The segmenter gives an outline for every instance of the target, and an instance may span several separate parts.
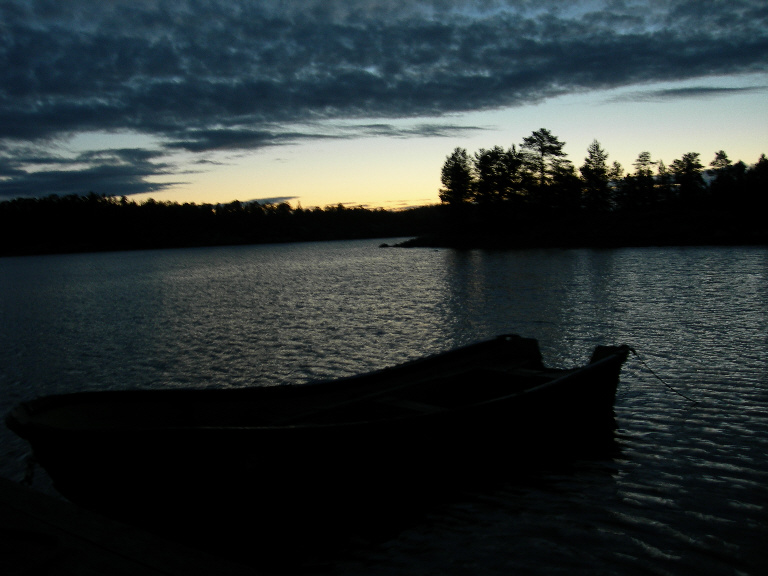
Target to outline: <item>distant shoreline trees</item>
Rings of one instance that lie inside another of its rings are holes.
[[[150,199],[142,203],[137,203],[125,197],[119,198],[91,193],[87,195],[48,196],[41,198],[21,198],[0,202],[0,256],[95,251],[123,250],[306,241],[413,236],[430,230],[430,224],[438,219],[432,214],[438,207],[429,207],[395,211],[338,205],[319,208],[304,209],[300,206],[292,207],[288,203],[268,204],[235,201],[227,204],[204,204],[161,202]]]
[[[535,207],[550,210],[564,209],[585,212],[612,212],[644,210],[663,207],[704,205],[713,202],[724,203],[730,199],[740,205],[746,203],[766,207],[768,162],[764,153],[752,167],[740,161],[734,164],[723,150],[717,151],[708,169],[701,162],[699,153],[691,152],[672,162],[668,168],[662,161],[652,159],[650,152],[641,152],[633,165],[634,171],[626,174],[619,163],[608,164],[608,154],[596,139],[591,143],[578,174],[564,152],[564,144],[547,129],[542,128],[525,137],[519,149],[514,145],[506,150],[499,146],[479,150],[471,156],[465,149],[457,147],[446,159],[442,167],[440,197],[443,203],[455,207],[463,205],[510,205],[518,208]]]
[[[548,130],[543,128],[524,138],[520,146],[483,148],[472,154],[459,147],[446,157],[441,173],[440,199],[450,215],[440,237],[431,239],[434,244],[470,247],[644,245],[652,244],[731,243],[768,243],[768,161],[764,154],[750,167],[741,161],[733,163],[724,151],[718,151],[708,167],[703,165],[699,153],[689,152],[667,165],[646,151],[640,152],[629,173],[617,162],[609,163],[609,154],[596,139],[590,144],[578,173],[563,151],[564,143]]]

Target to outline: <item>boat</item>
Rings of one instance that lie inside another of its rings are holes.
[[[631,348],[624,346],[597,346],[587,364],[569,369],[545,368],[537,340],[513,335],[501,336],[370,373],[317,383],[222,389],[171,389],[90,391],[42,397],[20,404],[6,416],[7,426],[30,444],[34,458],[47,472],[59,493],[77,504],[134,524],[180,526],[225,526],[236,514],[260,523],[266,518],[291,521],[308,509],[327,511],[345,501],[352,509],[364,501],[392,502],[418,485],[430,487],[499,468],[514,468],[532,454],[549,455],[596,430],[612,434],[615,423],[613,408],[621,368]]]

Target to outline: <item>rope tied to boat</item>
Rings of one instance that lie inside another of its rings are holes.
[[[678,395],[684,398],[694,404],[698,404],[699,402],[675,389],[674,387],[669,384],[654,371],[645,361],[634,348],[630,346],[629,350],[649,372],[665,386],[673,392]]]

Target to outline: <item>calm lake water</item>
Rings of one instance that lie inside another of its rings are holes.
[[[8,258],[0,258],[0,409],[4,414],[16,403],[38,395],[88,389],[273,385],[355,374],[510,331],[539,339],[547,364],[568,366],[584,362],[597,343],[628,343],[638,350],[624,368],[616,404],[619,456],[608,460],[579,462],[567,470],[543,470],[489,490],[467,491],[416,519],[389,538],[351,549],[325,569],[335,574],[766,574],[768,563],[768,248],[663,248],[497,252],[378,248],[379,241],[342,242]],[[23,475],[27,446],[3,428],[0,432],[0,474],[18,481]],[[35,486],[49,490],[38,472]]]

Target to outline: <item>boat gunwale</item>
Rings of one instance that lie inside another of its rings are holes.
[[[113,428],[101,426],[63,426],[59,424],[48,423],[34,417],[58,406],[66,408],[66,404],[58,404],[61,400],[77,398],[98,399],[96,398],[123,396],[130,399],[148,396],[172,396],[183,393],[204,398],[209,393],[215,394],[238,393],[248,396],[250,391],[284,390],[286,394],[307,392],[311,387],[351,382],[381,375],[388,372],[401,370],[412,365],[442,357],[453,352],[495,342],[490,340],[459,349],[411,361],[400,365],[340,379],[285,386],[234,388],[176,388],[93,391],[87,391],[45,396],[20,404],[5,418],[12,430],[24,438],[29,438],[32,428],[42,434],[55,430],[71,434],[101,432],[111,434],[172,432],[241,430],[262,431],[294,431],[315,429],[346,428],[381,425],[389,422],[394,423],[454,416],[463,412],[469,412],[541,392],[575,376],[596,370],[605,364],[618,361],[622,364],[628,349],[626,345],[611,347],[613,351],[597,360],[571,369],[544,368],[532,371],[555,376],[549,380],[507,394],[456,406],[443,406],[435,405],[438,409],[433,412],[420,412],[416,411],[379,418],[330,422],[306,422],[252,426],[246,425],[179,425],[117,426]],[[351,399],[349,403],[365,402],[365,396]],[[401,387],[418,386],[419,382],[412,382]],[[17,425],[10,426],[11,419],[16,419]],[[453,374],[460,375],[462,370]],[[138,406],[142,403],[134,400]]]
[[[253,394],[289,397],[293,395],[307,396],[313,393],[326,393],[332,390],[341,392],[358,382],[374,381],[402,373],[414,372],[431,364],[455,361],[464,356],[471,357],[473,352],[490,351],[515,341],[533,343],[540,360],[537,340],[506,332],[488,340],[472,343],[456,348],[409,360],[403,363],[359,374],[355,374],[333,379],[319,380],[298,384],[225,388],[211,387],[207,388],[178,387],[119,389],[100,390],[96,389],[45,395],[17,404],[5,417],[6,426],[25,439],[24,429],[30,427],[41,429],[60,429],[60,427],[35,421],[35,415],[65,404],[77,399],[116,398],[121,396],[129,400],[151,395],[156,398],[163,396],[177,397],[181,395],[190,396],[238,395],[249,396]]]
[[[373,420],[364,420],[330,423],[311,423],[278,426],[206,427],[196,427],[207,430],[273,430],[357,427],[382,423],[407,420],[422,420],[428,418],[435,418],[445,415],[453,415],[459,412],[468,412],[483,407],[516,399],[522,396],[531,395],[560,384],[564,380],[570,379],[574,376],[593,371],[602,365],[616,361],[616,357],[621,357],[622,353],[618,350],[598,360],[572,369],[546,369],[541,371],[558,372],[559,376],[543,383],[502,396],[454,407],[444,407],[433,413],[415,413]],[[189,430],[189,428],[181,427],[176,428],[168,427],[167,429]],[[617,346],[621,350],[625,346]]]

